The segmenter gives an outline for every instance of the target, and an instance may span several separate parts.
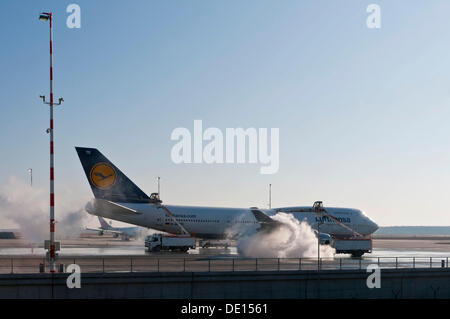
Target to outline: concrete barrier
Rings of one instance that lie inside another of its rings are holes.
[[[95,273],[81,274],[81,289],[67,289],[66,281],[69,274],[22,274],[0,275],[0,298],[192,298],[252,298],[259,299],[298,298],[302,299],[317,298],[450,298],[450,269],[381,269],[381,288],[369,289],[366,284],[367,277],[371,274],[364,271],[318,271],[250,272],[227,272],[177,273],[173,272],[159,273]]]

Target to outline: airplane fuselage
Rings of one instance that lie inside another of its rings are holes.
[[[199,238],[214,239],[236,237],[249,231],[259,229],[260,224],[256,219],[250,208],[231,208],[186,206],[164,205],[182,226],[191,234]],[[87,206],[87,211],[92,214],[129,223],[140,226],[174,234],[180,234],[181,230],[175,221],[160,205],[149,203],[116,203],[135,212],[130,213],[124,209],[112,209],[104,205],[105,201],[96,199],[94,205]],[[311,207],[302,206],[300,207],[290,207],[271,209],[258,209],[268,216],[274,216],[280,211],[292,214],[298,221],[305,221],[315,230],[320,224],[320,232],[327,233],[335,237],[353,236],[352,232],[322,213],[311,212]],[[357,209],[328,207],[327,212],[352,229],[365,236],[369,235],[377,230],[378,226],[361,211]]]

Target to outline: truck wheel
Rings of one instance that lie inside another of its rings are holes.
[[[187,252],[189,249],[189,247],[182,247],[180,250],[183,252]]]
[[[161,250],[161,246],[157,246],[155,247],[154,247],[152,251],[157,252],[159,252]]]
[[[351,256],[355,258],[359,258],[363,256],[364,252],[365,251],[360,251],[361,250],[357,251],[353,251],[351,254]]]

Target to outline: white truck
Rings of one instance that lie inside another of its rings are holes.
[[[332,245],[335,249],[338,254],[342,253],[343,254],[348,253],[352,255],[352,257],[361,257],[365,253],[372,253],[372,238],[350,238],[348,239],[334,239]]]
[[[161,251],[170,251],[168,250],[176,251],[180,251],[187,252],[190,248],[195,249],[195,238],[190,236],[171,236],[160,234],[152,234],[154,235],[147,236],[145,240],[145,247],[150,251],[154,252]]]

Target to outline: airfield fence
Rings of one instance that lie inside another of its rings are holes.
[[[370,265],[375,264],[382,268],[396,269],[413,268],[449,268],[449,262],[448,257],[387,257],[345,258],[321,258],[319,262],[317,258],[207,258],[191,256],[187,257],[124,256],[116,256],[92,257],[88,256],[70,257],[59,257],[56,262],[56,272],[65,272],[66,267],[71,264],[77,264],[80,268],[82,273],[138,272],[216,272],[263,271],[310,271],[333,270],[359,270],[366,269]],[[49,272],[49,263],[45,258],[37,257],[21,256],[19,257],[0,257],[0,274],[16,274]]]

